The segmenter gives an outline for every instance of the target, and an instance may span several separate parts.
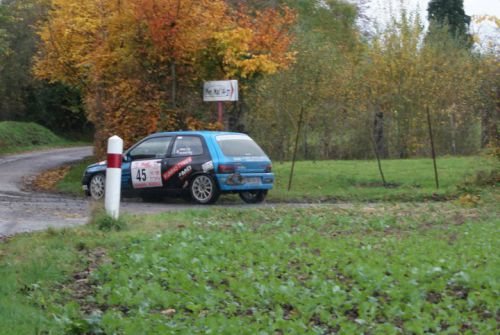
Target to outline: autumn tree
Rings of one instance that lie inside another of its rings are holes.
[[[345,153],[342,143],[346,136],[336,136],[348,130],[342,124],[349,123],[344,102],[345,98],[340,79],[344,80],[350,76],[347,59],[355,59],[360,37],[355,25],[356,17],[356,7],[341,1],[326,1],[321,5],[314,1],[288,1],[287,3],[298,12],[298,21],[294,29],[297,36],[292,48],[296,53],[296,61],[289,69],[261,79],[252,93],[252,111],[246,119],[248,128],[260,143],[264,143],[268,151],[281,160],[290,159],[295,135],[297,130],[301,113],[303,114],[303,124],[301,128],[299,157],[304,158],[328,157],[328,155],[341,154]],[[269,136],[272,131],[275,135]]]
[[[296,49],[298,61],[288,70],[262,80],[252,98],[255,102],[254,111],[248,120],[252,133],[265,144],[271,154],[280,159],[290,159],[293,133],[297,129],[301,106],[307,106],[302,129],[299,154],[301,158],[371,158],[375,156],[404,158],[429,154],[429,144],[426,112],[427,106],[431,111],[438,153],[470,153],[478,148],[477,128],[479,120],[474,107],[477,101],[479,75],[481,71],[475,55],[468,50],[443,27],[427,38],[425,29],[418,14],[402,11],[399,16],[395,16],[388,25],[377,31],[367,43],[360,38],[358,43],[344,43],[342,39],[325,38],[318,29],[303,35],[298,34]],[[351,36],[356,36],[355,29]],[[268,136],[273,131],[274,136]]]
[[[192,120],[200,109],[200,88],[203,80],[238,76],[242,78],[250,77],[258,73],[268,73],[286,66],[292,57],[285,51],[290,41],[286,23],[294,17],[286,8],[249,14],[241,10],[235,12],[222,0],[183,1],[171,0],[127,0],[115,2],[63,0],[54,0],[50,18],[40,29],[40,35],[43,43],[35,65],[35,72],[38,77],[62,82],[79,88],[85,97],[88,117],[96,126],[95,142],[98,155],[102,155],[106,138],[113,133],[124,137],[127,146],[147,134],[160,129],[168,130],[187,127],[187,120]],[[206,69],[205,64],[221,64]]]
[[[463,47],[460,40],[452,36],[445,25],[424,39],[425,32],[418,15],[410,15],[403,10],[399,18],[395,19],[380,35],[374,38],[370,50],[367,76],[364,81],[376,101],[377,112],[384,113],[384,128],[389,129],[387,139],[393,154],[403,158],[425,153],[428,149],[425,112],[428,106],[432,112],[440,152],[458,153],[459,147],[466,138],[465,134],[473,134],[475,118],[473,105],[477,88],[476,64],[473,55]]]

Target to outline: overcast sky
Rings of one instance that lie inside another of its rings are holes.
[[[464,0],[464,9],[468,15],[484,15],[484,14],[500,16],[500,0]],[[418,5],[423,13],[426,12],[427,6],[430,0],[403,0],[412,8],[417,8]],[[393,6],[396,6],[401,0],[372,0],[371,3],[376,8],[382,8],[387,7],[387,4],[392,2]]]
[[[401,1],[404,3],[406,8],[412,11],[418,9],[424,21],[426,21],[427,15],[427,8],[429,0],[368,0],[370,9],[365,12],[370,18],[370,19],[382,24],[387,21],[389,14],[391,11],[397,14],[399,11]],[[464,0],[464,7],[466,14],[470,16],[489,15],[500,17],[500,0]],[[487,39],[500,40],[500,31],[494,27],[493,23],[484,23],[479,26],[474,24],[471,26],[472,32],[478,34],[481,38],[483,40]]]

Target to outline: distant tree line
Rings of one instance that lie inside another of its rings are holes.
[[[429,26],[426,30],[418,14],[403,10],[392,18],[389,24],[367,32],[363,6],[366,1],[318,0],[186,0],[124,0],[120,1],[38,0],[5,0],[0,2],[0,120],[19,120],[34,121],[60,132],[84,131],[91,123],[95,128],[95,142],[98,156],[103,154],[105,139],[112,134],[119,134],[129,144],[150,132],[179,129],[225,129],[249,132],[275,159],[290,160],[298,134],[298,158],[303,159],[341,159],[382,157],[405,158],[430,154],[426,110],[430,111],[438,154],[473,154],[486,147],[499,147],[499,45],[481,43],[469,33],[471,18],[463,11],[463,0],[431,0],[428,9]],[[240,83],[240,102],[225,104],[226,125],[216,124],[215,104],[202,103],[201,92],[203,80],[238,79]]]
[[[429,155],[430,149],[426,110],[430,111],[437,153],[460,155],[477,153],[482,148],[499,148],[500,98],[500,66],[498,45],[489,44],[473,47],[469,26],[471,18],[464,13],[462,0],[432,0],[428,9],[429,28],[425,29],[420,16],[404,9],[392,17],[390,23],[369,34],[363,33],[356,21],[360,14],[358,6],[340,1],[324,1],[320,7],[309,1],[300,2],[297,6],[299,20],[296,26],[296,42],[297,60],[290,69],[262,79],[253,91],[251,113],[247,114],[246,122],[248,130],[265,145],[274,157],[283,160],[291,159],[296,131],[300,128],[298,157],[304,159],[373,158],[377,153],[382,158],[404,158]],[[299,125],[302,113],[303,125]]]
[[[1,0],[0,5],[0,121],[5,120],[34,121],[60,133],[76,132],[80,133],[91,130],[91,125],[87,122],[78,89],[61,83],[51,82],[36,79],[32,72],[33,60],[39,41],[36,31],[36,25],[46,20],[49,8],[49,1],[29,0]]]

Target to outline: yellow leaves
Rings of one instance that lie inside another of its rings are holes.
[[[500,18],[496,16],[492,15],[481,15],[477,16],[473,16],[475,17],[473,19],[476,24],[480,24],[486,22],[488,22],[494,24],[497,29],[500,29]]]
[[[274,73],[286,67],[293,62],[294,54],[287,51],[292,39],[290,29],[296,15],[286,7],[280,10],[269,9],[256,13],[245,12],[244,8],[235,11],[222,0],[127,0],[113,1],[91,0],[54,0],[49,20],[41,25],[39,32],[41,47],[34,61],[33,71],[37,77],[55,81],[61,81],[80,88],[85,95],[88,117],[96,126],[98,142],[113,132],[121,135],[128,143],[160,128],[171,129],[185,123],[191,112],[181,113],[179,101],[181,94],[187,97],[183,100],[189,105],[189,99],[194,93],[188,90],[198,89],[201,80],[211,77],[251,78],[258,74]],[[215,127],[219,126],[202,123],[196,126]]]
[[[226,77],[235,77],[250,78],[256,74],[272,74],[281,69],[286,69],[295,60],[295,54],[287,51],[291,41],[289,30],[295,19],[295,13],[289,9],[285,7],[282,14],[273,9],[269,9],[256,12],[254,17],[243,15],[240,13],[238,20],[220,32],[216,32],[213,36],[223,63]]]
[[[187,130],[208,130],[217,131],[224,130],[224,125],[221,124],[217,122],[204,122],[197,119],[193,117],[190,117],[186,118],[185,122],[187,126]]]
[[[247,28],[236,28],[231,30],[215,33],[214,38],[219,45],[221,50],[219,53],[222,59],[227,78],[231,78],[237,76],[244,78],[250,77],[256,73],[274,73],[278,70],[279,66],[268,54],[252,54],[250,47],[253,37],[253,33],[251,29]]]
[[[468,194],[468,193],[461,196],[460,197],[457,201],[458,203],[459,204],[464,207],[474,207],[478,206],[481,202],[481,200],[480,196],[476,195]]]

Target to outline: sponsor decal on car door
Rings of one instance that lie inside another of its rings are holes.
[[[192,157],[188,157],[177,163],[167,170],[163,175],[163,179],[165,182],[169,180],[169,179],[183,168],[185,167],[192,162]]]
[[[202,169],[203,173],[206,173],[214,169],[213,161],[209,161],[202,164]]]
[[[178,176],[181,181],[183,181],[190,175],[193,170],[192,166],[190,165],[188,165],[180,172]]]

